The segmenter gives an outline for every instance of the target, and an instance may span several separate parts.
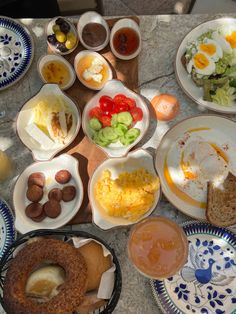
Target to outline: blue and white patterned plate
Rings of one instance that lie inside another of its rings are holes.
[[[30,34],[26,27],[22,25],[18,22],[10,18],[0,16],[0,91],[12,85],[18,81],[26,73],[30,66],[33,58],[33,42]]]
[[[221,314],[225,313],[230,314],[236,313],[236,235],[227,229],[216,227],[204,222],[190,222],[183,225],[184,230],[187,235],[189,243],[189,252],[188,261],[180,272],[174,276],[163,281],[155,280],[151,280],[153,294],[158,304],[164,313],[179,314],[188,313],[213,314]]]
[[[11,210],[7,204],[6,202],[1,199],[0,200],[0,259],[6,251],[9,246],[13,243],[16,237],[16,234],[14,226],[14,217]]]

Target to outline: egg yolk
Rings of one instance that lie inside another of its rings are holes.
[[[211,56],[215,54],[216,50],[216,48],[214,44],[207,43],[204,43],[200,44],[200,49],[206,53]]]
[[[236,48],[236,31],[234,31],[230,34],[232,35],[227,35],[225,38],[229,43],[230,44],[232,48]]]
[[[205,55],[201,53],[197,53],[193,58],[194,59],[194,63],[195,67],[199,69],[203,69],[207,67],[209,65],[209,61]]]

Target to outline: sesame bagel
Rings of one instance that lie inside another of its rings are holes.
[[[87,266],[84,257],[71,245],[60,240],[50,239],[45,239],[33,242],[25,246],[10,263],[6,276],[3,293],[4,308],[8,314],[71,314],[76,306],[82,302],[86,290],[87,280]],[[59,293],[46,303],[37,303],[28,298],[25,293],[27,280],[32,271],[36,269],[38,266],[47,261],[49,261],[59,265],[65,270],[66,275],[65,282],[60,286]]]

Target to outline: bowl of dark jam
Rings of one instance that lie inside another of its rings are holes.
[[[89,12],[84,13],[80,18],[77,25],[77,29],[81,44],[86,48],[90,50],[97,51],[99,51],[106,47],[109,41],[110,33],[109,27],[107,23],[103,17],[99,14],[96,12],[89,11]]]

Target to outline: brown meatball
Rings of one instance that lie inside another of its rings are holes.
[[[44,209],[41,214],[39,216],[35,217],[31,217],[32,220],[36,222],[40,222],[44,220],[46,217],[46,213],[45,215]]]
[[[31,185],[30,187],[29,185],[26,195],[28,199],[29,200],[33,202],[38,202],[42,199],[43,195],[43,189],[37,185]]]
[[[57,188],[53,188],[53,189],[49,191],[48,196],[49,200],[55,200],[59,202],[62,200],[62,193],[61,189]]]
[[[26,216],[32,218],[38,217],[42,214],[43,210],[43,208],[42,204],[38,203],[32,203],[30,204],[26,207],[25,212]]]
[[[46,215],[51,218],[55,218],[60,215],[61,211],[61,207],[60,203],[55,200],[49,200],[51,201],[47,201],[44,205],[43,208]]]
[[[64,202],[68,202],[73,200],[75,198],[76,194],[76,188],[73,186],[67,186],[63,188],[62,193],[62,199]]]
[[[43,188],[45,184],[45,177],[43,173],[39,172],[34,172],[36,173],[33,173],[29,176],[28,181],[28,187],[30,187],[32,185],[36,185]]]
[[[67,170],[61,170],[57,172],[55,176],[55,180],[59,183],[61,184],[65,184],[69,182],[71,178],[71,173]]]

